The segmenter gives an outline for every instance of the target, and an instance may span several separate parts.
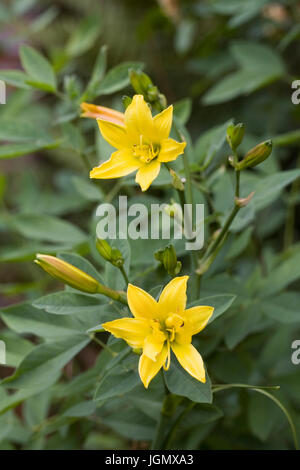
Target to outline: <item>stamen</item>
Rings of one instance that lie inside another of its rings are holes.
[[[168,338],[167,341],[167,346],[168,350],[167,357],[165,364],[163,366],[164,370],[169,370],[170,366],[170,342]]]

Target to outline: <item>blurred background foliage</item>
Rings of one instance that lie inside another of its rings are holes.
[[[105,182],[100,184],[88,181],[88,170],[107,157],[109,149],[99,135],[94,121],[80,118],[79,103],[87,101],[122,110],[121,96],[133,93],[128,79],[128,68],[144,69],[174,107],[180,126],[186,125],[194,145],[190,151],[190,161],[195,173],[201,171],[200,187],[194,187],[197,202],[204,202],[214,209],[210,230],[223,220],[232,200],[232,174],[226,165],[229,149],[225,140],[227,124],[233,119],[246,124],[246,135],[241,148],[242,153],[266,138],[273,138],[273,156],[257,168],[242,175],[242,196],[256,189],[256,199],[233,224],[231,234],[210,271],[204,277],[202,297],[216,294],[237,295],[224,318],[213,324],[197,343],[204,355],[210,375],[215,383],[239,382],[282,386],[277,394],[290,410],[300,436],[300,368],[291,363],[291,344],[299,335],[299,282],[300,272],[299,219],[299,184],[300,108],[291,102],[292,81],[297,79],[300,47],[300,3],[295,0],[270,1],[266,0],[147,0],[85,0],[6,0],[0,5],[0,78],[7,83],[7,103],[0,106],[0,176],[1,210],[0,215],[1,307],[57,291],[62,286],[42,273],[32,262],[36,253],[76,252],[104,266],[94,247],[95,207],[101,200],[114,201],[121,187]],[[75,409],[90,392],[88,384],[93,387],[102,365],[98,357],[99,347],[90,345],[79,354],[76,365],[65,367],[61,385],[35,395],[22,388],[13,399],[0,388],[0,448],[145,448],[152,435],[160,400],[159,389],[151,404],[144,390],[136,389],[126,397],[127,408],[117,414],[123,402],[115,395],[101,409],[99,422],[89,418],[95,411],[90,401]],[[199,404],[179,429],[174,447],[196,449],[290,449],[292,443],[284,417],[276,407],[263,396],[239,390],[216,395],[213,405]],[[3,310],[1,336],[9,346],[8,367],[1,367],[1,377],[8,376],[35,344],[48,335],[32,325],[32,335],[22,324],[22,312]],[[144,241],[135,241],[130,278],[148,289],[168,279],[144,248]],[[126,178],[126,193],[139,202],[170,201],[173,194],[167,176],[162,174],[150,193],[142,196],[130,178]],[[105,268],[107,283],[115,282],[113,271]],[[161,246],[160,241],[148,241],[152,253]],[[39,57],[27,46],[31,46],[48,60]],[[178,257],[184,252],[177,246]],[[141,275],[147,269],[147,278]]]

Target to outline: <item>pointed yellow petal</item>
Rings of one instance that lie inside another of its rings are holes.
[[[115,337],[124,339],[132,348],[142,348],[144,343],[145,338],[151,333],[150,323],[143,319],[127,318],[121,318],[102,324],[103,328],[113,334]]]
[[[149,294],[142,289],[129,283],[127,293],[127,298],[129,307],[132,313],[135,318],[150,319],[154,319],[158,317],[157,303],[155,299]]]
[[[171,130],[173,114],[173,106],[170,106],[164,110],[153,118],[155,129],[157,133],[159,140],[160,141],[168,138]]]
[[[142,95],[134,95],[132,102],[127,108],[125,112],[125,118],[124,120],[126,128],[127,134],[133,144],[145,144],[153,142],[155,136],[153,119],[151,113],[150,109],[144,99]],[[141,140],[141,136],[143,136],[142,142]]]
[[[160,170],[160,162],[156,159],[148,163],[143,165],[139,170],[136,176],[136,181],[140,186],[142,190],[142,191],[146,191],[154,180],[158,175]]]
[[[167,162],[175,160],[178,156],[184,153],[184,150],[186,146],[186,142],[180,142],[180,143],[174,140],[175,139],[167,138],[169,139],[165,139],[161,142],[161,146],[160,151],[158,156],[158,160],[161,162]]]
[[[141,164],[138,159],[137,159],[132,155],[130,150],[123,150],[117,151],[112,154],[110,159],[103,163],[99,166],[92,169],[90,173],[90,178],[103,179],[117,178],[120,177],[125,176],[140,168]]]
[[[179,344],[175,342],[171,344],[171,346],[173,351],[182,367],[192,376],[196,379],[204,383],[206,382],[205,371],[203,361],[201,356],[197,350],[196,350],[192,344],[184,345]]]
[[[192,335],[199,333],[200,331],[204,329],[213,313],[214,308],[209,306],[196,306],[189,309],[185,310],[184,317],[187,321]]]
[[[158,306],[160,312],[164,317],[171,313],[182,314],[184,311],[186,304],[186,297],[187,281],[189,276],[184,276],[180,277],[177,277],[173,279],[167,284],[163,290],[159,299]]]
[[[117,124],[106,120],[101,119],[97,119],[100,131],[104,139],[114,147],[117,149],[122,149],[128,147],[131,145],[128,139],[126,132],[126,128],[122,125]]]
[[[97,119],[102,119],[108,121],[113,122],[117,124],[124,125],[124,113],[119,112],[115,110],[105,107],[84,102],[79,105],[83,111],[81,117],[85,117]]]
[[[143,350],[143,354],[144,354],[150,359],[154,361],[156,361],[157,356],[161,351],[165,342],[166,338],[163,332],[155,332],[157,333],[153,333],[146,337],[144,344]]]
[[[145,387],[148,388],[150,382],[158,372],[161,368],[165,362],[167,357],[167,347],[165,344],[160,354],[156,357],[156,361],[153,361],[144,354],[141,355],[139,363],[139,374],[142,381]]]

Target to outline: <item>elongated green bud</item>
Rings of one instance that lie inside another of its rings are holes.
[[[171,275],[176,275],[180,272],[181,268],[181,262],[177,261],[177,257],[175,249],[173,245],[169,245],[164,249],[163,258],[163,264],[166,271]]]
[[[170,174],[172,178],[172,186],[176,189],[180,191],[184,191],[184,184],[180,177],[174,170],[170,169]]]
[[[131,104],[132,100],[132,98],[126,95],[125,94],[122,98],[122,101],[124,109],[126,110],[129,105]]]
[[[149,76],[144,73],[140,71],[137,71],[132,69],[129,73],[130,81],[132,86],[136,92],[136,93],[145,95],[148,91],[148,87],[153,87],[153,84]]]
[[[243,123],[239,123],[235,125],[233,124],[229,125],[227,129],[227,134],[226,138],[228,143],[232,150],[235,150],[239,146],[243,139],[245,132],[245,127]]]
[[[116,248],[112,248],[106,240],[98,238],[96,241],[96,246],[97,250],[102,257],[107,261],[114,265],[114,266],[119,267],[123,266],[124,262],[124,259],[121,252]]]
[[[259,144],[250,150],[245,156],[239,163],[235,164],[235,169],[239,171],[249,167],[254,167],[266,160],[272,152],[272,141],[268,140]]]
[[[45,271],[53,277],[67,284],[76,289],[89,293],[95,293],[99,292],[99,288],[101,287],[100,283],[94,278],[78,268],[66,262],[59,258],[49,255],[37,254],[34,262],[37,264]]]

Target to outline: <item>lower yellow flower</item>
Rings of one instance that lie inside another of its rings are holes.
[[[204,329],[213,313],[214,308],[209,306],[198,306],[186,309],[186,293],[188,276],[175,277],[164,289],[161,294],[158,303],[153,297],[143,290],[129,283],[127,294],[128,304],[134,318],[123,318],[102,324],[103,328],[111,333],[116,337],[124,339],[133,349],[143,349],[139,364],[139,374],[144,385],[147,389],[150,382],[162,367],[168,371],[170,364],[170,350],[172,349],[182,367],[192,376],[201,382],[206,383],[205,370],[201,356],[191,343],[192,336]]]
[[[147,190],[152,182],[159,174],[161,163],[175,160],[178,156],[184,152],[186,142],[178,142],[169,137],[172,123],[173,107],[169,107],[154,117],[152,117],[150,109],[142,95],[135,95],[131,103],[127,108],[124,114],[124,123],[109,122],[106,118],[97,119],[100,131],[104,139],[118,150],[111,155],[109,160],[94,168],[90,173],[90,178],[103,179],[119,178],[137,170],[136,181],[140,186],[143,191]]]

